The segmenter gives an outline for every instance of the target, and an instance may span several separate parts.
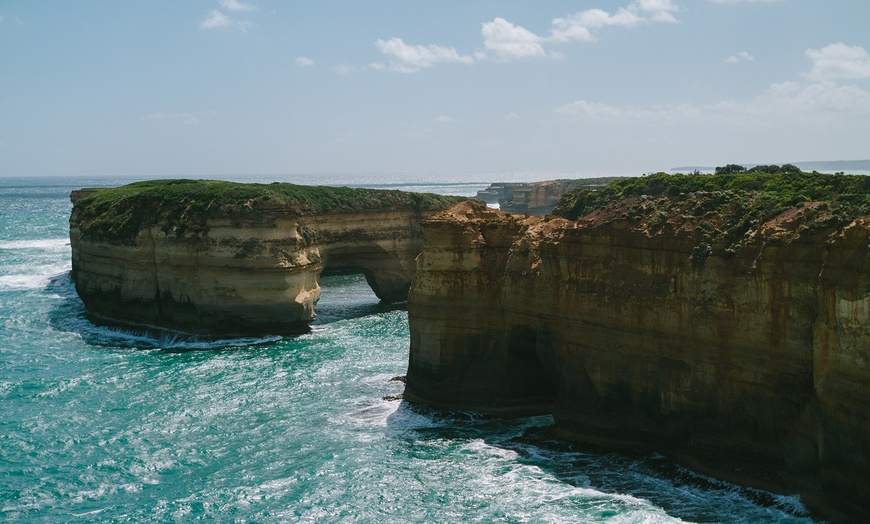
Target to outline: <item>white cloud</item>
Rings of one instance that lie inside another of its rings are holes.
[[[4,19],[4,18],[1,14],[0,16],[0,23],[2,23]]]
[[[629,6],[629,10],[638,11],[648,16],[649,20],[656,22],[673,23],[679,23],[674,15],[679,9],[675,3],[671,0],[637,0]]]
[[[300,56],[295,59],[297,64],[301,67],[306,67],[313,66],[315,62],[311,59],[307,57],[303,56]]]
[[[237,0],[220,0],[220,3],[223,8],[229,11],[247,11],[255,9],[255,5],[251,4],[238,2]]]
[[[216,10],[212,10],[200,24],[200,27],[204,29],[213,29],[229,27],[233,24],[232,20],[226,15],[220,11]]]
[[[552,21],[551,39],[558,42],[567,42],[572,40],[585,41],[590,41],[594,40],[591,30],[607,26],[618,26],[629,27],[637,25],[643,21],[641,17],[625,8],[620,8],[616,13],[612,15],[600,9],[590,9],[562,18],[557,18]]]
[[[375,43],[376,47],[390,59],[390,69],[401,72],[415,72],[422,68],[430,67],[440,63],[461,63],[470,64],[475,60],[470,56],[459,54],[455,49],[436,45],[409,45],[399,38],[392,38],[388,40],[378,39]]]
[[[806,54],[813,62],[813,66],[807,77],[813,80],[870,78],[870,57],[865,49],[859,46],[849,46],[843,43],[833,43],[819,50],[807,49]]]
[[[443,115],[441,115],[437,117],[436,116],[435,121],[441,123],[453,123],[458,121],[457,119],[449,116]]]
[[[600,9],[589,9],[563,17],[553,19],[550,40],[557,42],[582,41],[591,41],[595,39],[592,30],[610,26],[623,27],[632,27],[645,23],[654,22],[677,23],[678,21],[674,15],[679,9],[671,0],[636,0],[626,7],[620,8],[612,14]]]
[[[539,36],[520,26],[513,24],[502,18],[496,18],[492,21],[482,24],[481,32],[486,49],[495,53],[499,60],[505,60],[530,57],[541,57],[547,55],[541,45]]]
[[[755,58],[752,55],[745,51],[741,51],[734,55],[728,57],[725,61],[728,63],[736,63],[741,61],[754,62]]]
[[[401,38],[378,39],[375,44],[381,52],[390,57],[390,68],[396,71],[411,72],[440,63],[471,63],[491,58],[501,62],[518,59],[548,57],[556,60],[562,57],[561,53],[547,51],[543,45],[550,43],[563,43],[573,41],[594,41],[592,30],[609,26],[630,27],[652,22],[679,23],[674,15],[679,9],[673,0],[635,0],[627,6],[620,8],[612,14],[600,9],[590,9],[552,20],[549,36],[542,36],[500,17],[482,24],[481,29],[485,51],[476,51],[473,56],[460,54],[454,48],[434,45],[427,46],[406,44]],[[374,63],[369,66],[374,69],[384,69],[384,64]]]

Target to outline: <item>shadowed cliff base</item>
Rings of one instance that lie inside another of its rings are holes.
[[[219,181],[159,180],[106,189],[86,189],[73,192],[70,231],[74,282],[91,320],[97,323],[215,338],[270,334],[283,335],[303,333],[315,316],[315,306],[320,295],[319,276],[323,270],[361,272],[379,299],[389,302],[406,300],[415,258],[422,247],[421,219],[458,202],[463,198],[385,190],[284,184],[243,184]]]
[[[617,182],[597,191],[581,190],[566,195],[556,212],[567,218],[510,215],[468,202],[434,215],[424,222],[424,248],[418,260],[409,300],[411,346],[405,399],[446,407],[469,408],[504,415],[552,412],[561,436],[599,445],[660,452],[708,474],[782,493],[795,494],[818,513],[842,522],[860,521],[870,510],[870,392],[870,351],[870,178],[791,172],[706,175],[657,175]]]

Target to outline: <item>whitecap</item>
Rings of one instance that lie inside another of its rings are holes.
[[[0,250],[32,250],[55,251],[63,251],[68,250],[70,243],[69,238],[57,238],[53,239],[40,239],[18,240],[12,240],[0,241]]]
[[[0,292],[5,291],[38,290],[43,289],[55,278],[61,276],[72,268],[69,260],[64,262],[32,268],[37,272],[8,274],[0,276]]]
[[[0,276],[0,291],[12,291],[32,289],[38,289],[44,286],[49,281],[42,275],[28,275],[8,275]]]
[[[155,349],[176,352],[224,349],[229,348],[254,346],[279,342],[283,337],[275,335],[270,335],[259,337],[246,337],[222,339],[207,339],[189,335],[178,334],[169,332],[137,331],[114,327],[98,326],[86,319],[83,313],[79,316],[64,318],[62,324],[55,326],[63,331],[77,334],[89,342],[98,345],[128,347],[146,349]]]
[[[395,401],[385,400],[382,399],[351,414],[350,417],[356,421],[360,421],[375,427],[386,427],[388,423],[389,418],[399,409],[400,403]]]

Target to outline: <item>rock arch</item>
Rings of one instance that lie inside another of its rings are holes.
[[[319,276],[324,269],[356,269],[363,273],[376,295],[383,301],[406,300],[416,257],[423,247],[421,220],[435,212],[416,205],[391,205],[379,208],[327,213],[288,213],[286,208],[268,207],[208,218],[195,233],[181,234],[166,233],[166,223],[155,223],[140,229],[133,239],[122,241],[81,234],[86,225],[75,205],[69,224],[72,250],[72,276],[90,319],[96,323],[211,337],[228,337],[273,334],[293,334],[307,331],[320,295]],[[73,194],[74,204],[84,196]]]

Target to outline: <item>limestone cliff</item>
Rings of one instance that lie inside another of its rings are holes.
[[[801,202],[777,208],[744,229],[739,223],[756,211],[717,193],[621,199],[575,220],[510,215],[472,203],[461,204],[424,221],[424,245],[413,280],[409,302],[411,345],[406,394],[408,400],[506,415],[552,412],[561,436],[606,446],[660,451],[696,469],[718,477],[783,493],[799,493],[806,504],[836,519],[851,521],[870,512],[870,260],[868,256],[870,216],[837,216],[837,206],[819,202]]]
[[[384,301],[406,299],[415,259],[422,246],[421,219],[455,202],[456,198],[362,189],[243,184],[197,181],[158,181],[106,190],[83,190],[72,193],[74,205],[70,221],[73,279],[90,318],[100,323],[146,329],[162,329],[211,337],[304,332],[315,314],[315,305],[320,295],[319,276],[324,268],[357,270],[364,273],[375,294]]]

